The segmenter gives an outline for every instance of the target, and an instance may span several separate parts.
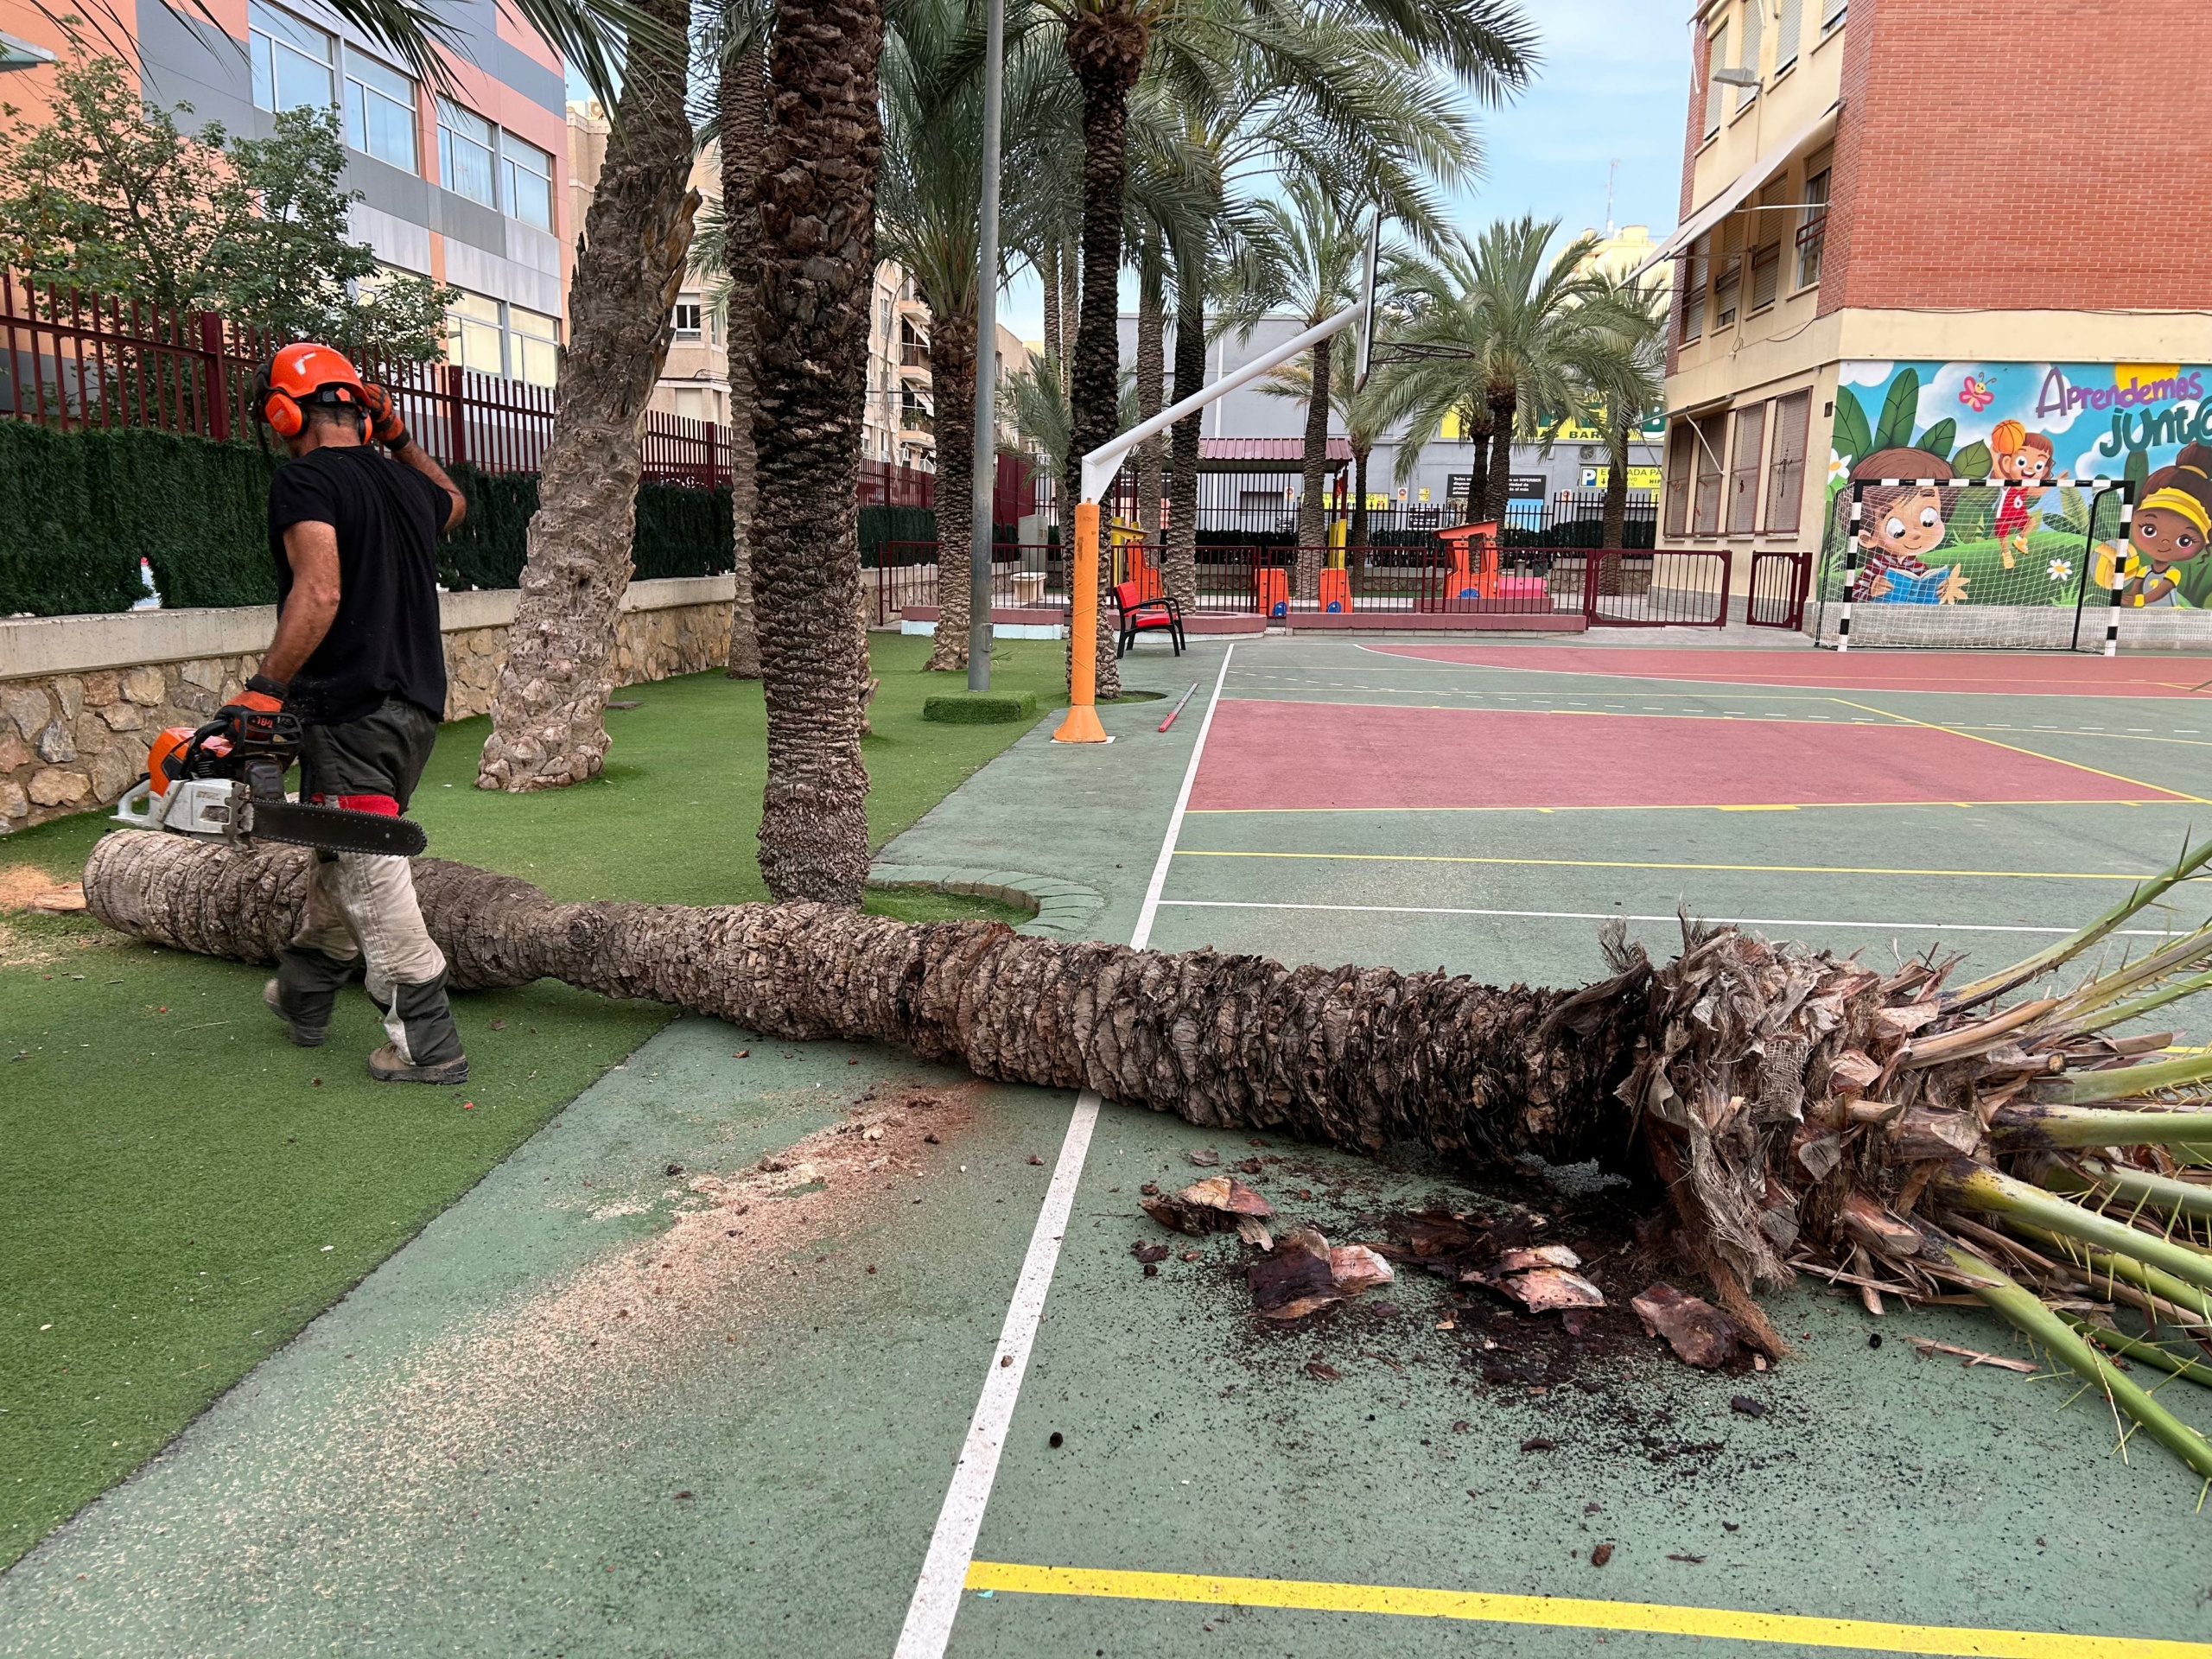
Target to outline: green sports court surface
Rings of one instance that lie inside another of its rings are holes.
[[[1798,1357],[1767,1373],[1692,1373],[1640,1343],[1573,1351],[1419,1273],[1287,1331],[1254,1321],[1235,1238],[1185,1241],[1147,1277],[1130,1247],[1165,1236],[1136,1208],[1140,1185],[1186,1181],[1204,1150],[1335,1241],[1368,1238],[1393,1211],[1520,1202],[1573,1241],[1607,1200],[1582,1186],[1474,1189],[1413,1154],[1367,1161],[1039,1090],[981,1084],[887,1050],[776,1041],[687,1018],[656,1034],[154,1460],[0,1577],[0,1653],[957,1655],[1792,1654],[1845,1650],[2114,1659],[2212,1656],[2212,1555],[2196,1481],[2066,1381],[1921,1354],[1911,1336],[2018,1357],[2004,1329],[1963,1308],[1871,1313],[1810,1281],[1770,1304]],[[2110,903],[2212,823],[2212,661],[1815,653],[1796,642],[1661,636],[1565,645],[1274,638],[1131,659],[1132,684],[1200,695],[1166,734],[1158,702],[1103,710],[1109,747],[1055,748],[1046,720],[884,850],[879,876],[963,868],[1095,893],[1098,937],[1556,983],[1596,976],[1605,921],[1668,953],[1682,910],[1889,961],[1940,945],[1981,968],[2029,954]],[[2127,944],[2200,920],[2212,896],[2192,883]],[[1617,1303],[1643,1286],[1626,1247],[1589,1268]],[[2212,1408],[2174,1386],[2160,1397],[2208,1427]],[[2203,1015],[2183,1004],[2175,1042],[2203,1042]]]

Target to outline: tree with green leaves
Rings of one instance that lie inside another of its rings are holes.
[[[570,338],[561,365],[558,405],[540,473],[540,506],[531,520],[518,604],[477,776],[477,787],[517,791],[565,786],[600,774],[609,744],[603,710],[613,683],[616,620],[632,569],[631,550],[644,415],[671,340],[673,305],[685,273],[699,194],[688,185],[694,137],[686,105],[690,0],[645,0],[658,28],[632,44],[603,165],[586,219],[569,293]]]
[[[1397,462],[1402,482],[1447,417],[1475,411],[1491,423],[1488,479],[1474,516],[1496,516],[1508,498],[1513,441],[1541,439],[1544,431],[1583,405],[1575,365],[1590,331],[1618,322],[1588,266],[1596,238],[1586,234],[1551,254],[1560,222],[1523,219],[1496,221],[1471,243],[1463,241],[1439,260],[1402,260],[1395,281],[1413,296],[1409,315],[1396,337],[1408,354],[1385,376],[1381,406],[1390,424],[1405,423]]]
[[[1321,124],[1340,119],[1358,84],[1338,75],[1316,43],[1322,31],[1348,20],[1389,31],[1419,60],[1455,77],[1481,99],[1503,96],[1522,85],[1535,60],[1534,33],[1513,0],[1347,0],[1317,12],[1280,0],[1033,0],[1058,24],[1065,52],[1081,92],[1080,300],[1070,367],[1074,455],[1084,454],[1114,436],[1118,356],[1119,276],[1124,243],[1126,200],[1132,167],[1130,102],[1149,69],[1164,84],[1206,105],[1231,67],[1248,57],[1260,65],[1260,78],[1281,88],[1300,87]],[[1101,690],[1116,684],[1109,605],[1102,588],[1097,659]]]
[[[1001,277],[979,270],[984,16],[978,0],[899,0],[887,13],[886,45],[880,73],[885,147],[877,195],[879,252],[906,270],[930,312],[928,347],[935,442],[938,616],[929,669],[963,670],[968,663],[975,470],[995,458],[975,454],[974,427],[981,282]],[[1066,128],[1073,92],[1063,60],[1030,24],[1034,15],[1023,11],[1005,48],[1001,140],[1002,221],[1009,203],[1016,214]]]
[[[758,485],[753,423],[757,407],[760,162],[768,121],[767,46],[774,19],[769,0],[728,0],[703,42],[715,90],[713,107],[702,137],[716,145],[721,187],[719,199],[704,205],[699,217],[690,255],[693,270],[711,279],[707,302],[722,319],[731,418],[729,429],[734,604],[726,671],[732,679],[760,677],[758,623],[752,584],[752,537]]]
[[[1592,273],[1592,302],[1598,320],[1568,350],[1569,365],[1584,396],[1579,418],[1603,432],[1608,456],[1608,471],[1602,499],[1600,546],[1613,550],[1624,545],[1630,442],[1648,419],[1663,409],[1664,334],[1669,296],[1663,285],[1635,283],[1601,270]]]
[[[1367,233],[1363,216],[1345,212],[1336,193],[1300,175],[1287,181],[1281,197],[1257,204],[1263,223],[1244,268],[1251,273],[1224,320],[1248,334],[1262,317],[1287,313],[1300,332],[1322,322],[1357,301],[1362,282]],[[1292,588],[1296,597],[1311,601],[1318,593],[1319,574],[1327,551],[1327,442],[1336,384],[1338,344],[1351,338],[1342,334],[1321,341],[1308,353],[1304,375],[1306,416],[1301,458],[1301,489]]]
[[[1221,206],[1192,233],[1171,234],[1176,296],[1173,353],[1176,398],[1185,397],[1205,384],[1210,295],[1235,315],[1240,299],[1280,281],[1267,265],[1275,192],[1283,179],[1300,180],[1335,200],[1382,213],[1432,245],[1440,233],[1441,207],[1435,191],[1479,166],[1479,137],[1449,84],[1435,75],[1421,49],[1392,30],[1346,13],[1310,18],[1305,53],[1323,73],[1283,77],[1264,54],[1240,52],[1211,80],[1180,79],[1173,86],[1176,117],[1189,149],[1206,157]],[[1169,520],[1163,563],[1168,589],[1187,603],[1195,602],[1196,504],[1200,421],[1195,415],[1177,423],[1170,436],[1167,476]]]
[[[191,108],[145,103],[123,60],[89,54],[80,43],[55,69],[55,93],[48,120],[34,124],[16,114],[0,136],[0,260],[35,283],[71,286],[179,313],[203,308],[279,338],[322,340],[372,359],[424,360],[443,351],[445,289],[424,278],[393,275],[347,232],[347,211],[359,194],[341,188],[344,150],[331,112],[297,109],[279,115],[268,138],[234,137],[213,123],[191,136],[175,120]]]

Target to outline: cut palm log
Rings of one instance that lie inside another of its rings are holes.
[[[702,906],[559,902],[515,878],[427,858],[415,865],[425,918],[461,989],[550,978],[614,996],[649,998],[785,1037],[885,1040],[995,1078],[1097,1092],[1215,1128],[1264,1130],[1367,1152],[1412,1139],[1476,1172],[1587,1160],[1663,1182],[1690,1249],[1747,1339],[1781,1354],[1751,1294],[1790,1281],[1793,1258],[1914,1297],[1961,1286],[2093,1380],[2192,1467],[2212,1471],[2212,1446],[2113,1372],[2005,1264],[2022,1255],[2055,1286],[2081,1276],[2068,1257],[2130,1264],[2087,1275],[2113,1300],[2194,1307],[2212,1266],[2188,1230],[2202,1219],[2201,1185],[2182,1180],[2168,1147],[2196,1139],[2195,1109],[2212,1103],[2212,1054],[2167,1054],[2105,1035],[2115,1007],[2147,1007],[2212,966],[2212,925],[2170,941],[2153,955],[2002,1007],[2002,995],[2062,975],[2123,921],[2212,860],[2207,842],[2061,946],[1948,996],[1932,957],[1884,976],[1849,958],[1684,920],[1681,955],[1656,966],[1615,926],[1602,938],[1612,975],[1578,990],[1490,986],[1440,973],[1285,966],[1256,957],[1158,952],[1027,937],[990,922],[909,925],[820,905]],[[85,870],[88,907],[111,927],[165,945],[250,962],[267,962],[296,927],[313,854],[119,831],[97,847]],[[1986,1224],[2057,1248],[2049,1259]]]

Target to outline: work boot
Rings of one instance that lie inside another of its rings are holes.
[[[466,1080],[468,1065],[448,1003],[445,973],[423,983],[396,983],[384,995],[373,980],[368,987],[372,999],[378,1001],[385,1030],[391,1040],[371,1057],[368,1068],[376,1080],[456,1084]]]
[[[353,971],[353,963],[311,947],[289,945],[278,953],[278,975],[265,983],[263,1001],[274,1014],[287,1024],[290,1042],[303,1048],[323,1046],[336,996]]]
[[[397,1081],[441,1084],[457,1084],[467,1081],[469,1067],[465,1053],[439,1063],[417,1065],[410,1063],[395,1045],[386,1044],[374,1052],[368,1058],[368,1070],[373,1079],[382,1082]]]

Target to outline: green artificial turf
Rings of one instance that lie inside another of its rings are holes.
[[[0,1567],[156,1451],[205,1406],[355,1283],[671,1016],[660,1006],[617,1002],[551,983],[455,998],[473,1078],[458,1090],[373,1084],[362,1061],[381,1038],[365,996],[348,994],[323,1049],[292,1049],[258,1001],[264,970],[137,944],[83,916],[0,917]],[[561,898],[726,903],[766,898],[753,855],[765,763],[762,690],[715,673],[632,688],[638,709],[609,712],[614,742],[605,779],[568,790],[511,798],[469,788],[486,721],[446,726],[416,805],[435,854],[523,874]],[[1027,725],[925,726],[923,701],[957,679],[923,672],[929,641],[879,635],[872,648],[880,686],[869,714],[870,836],[880,846],[1020,735]],[[91,813],[22,831],[0,843],[0,873],[29,866],[67,881],[110,823]],[[1055,700],[1064,648],[1016,640],[994,652],[994,685]],[[869,895],[868,909],[914,920],[982,916],[1019,921],[1021,912],[986,900],[904,889]]]

